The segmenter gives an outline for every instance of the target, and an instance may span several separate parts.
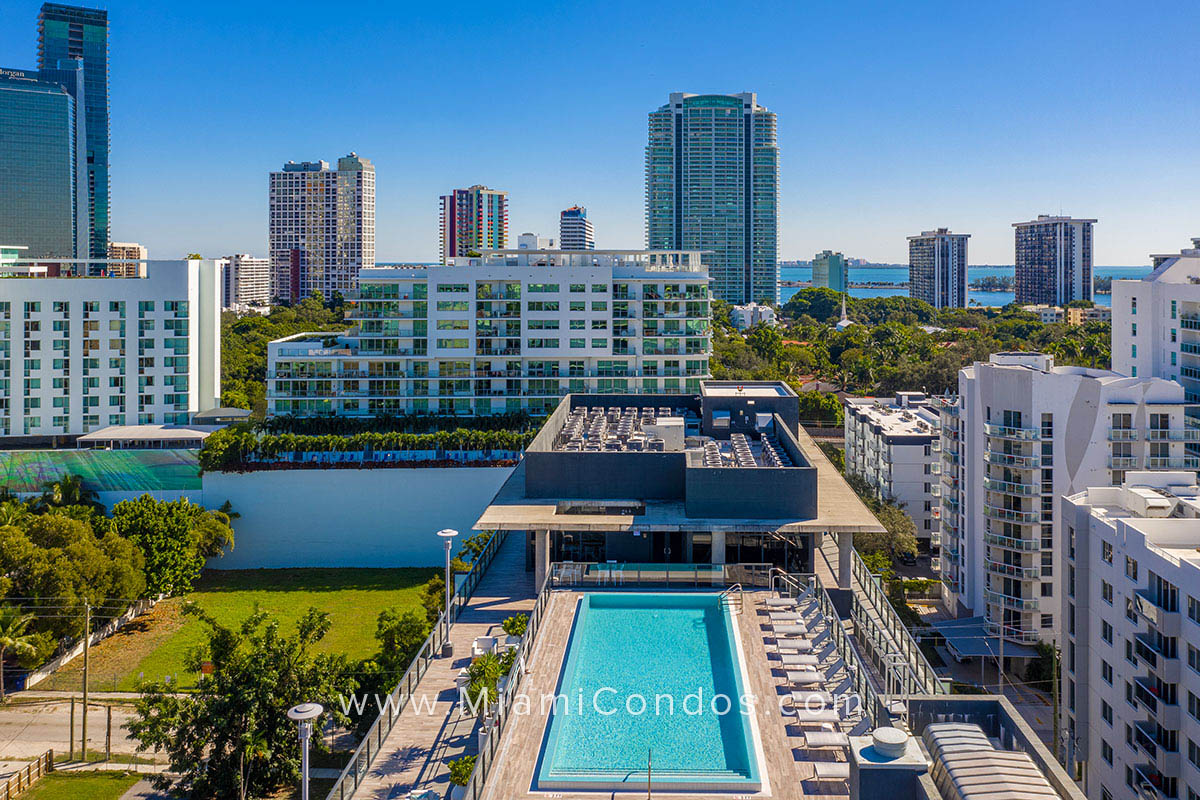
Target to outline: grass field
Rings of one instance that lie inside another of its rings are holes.
[[[113,772],[77,772],[69,773],[57,772],[42,778],[29,792],[22,794],[21,800],[117,800],[139,780],[139,776]]]
[[[331,629],[319,646],[322,651],[344,653],[356,660],[376,653],[375,627],[378,613],[386,607],[419,608],[419,586],[440,570],[436,568],[336,569],[210,570],[205,572],[193,593],[187,597],[224,624],[236,624],[253,613],[256,604],[279,620],[283,632],[294,632],[294,624],[311,605],[330,614]],[[184,598],[172,598],[159,603],[154,610],[90,650],[89,686],[93,690],[135,690],[140,680],[156,680],[168,676],[182,688],[194,687],[197,676],[184,671],[183,662],[188,651],[206,642],[204,623],[183,613]],[[82,680],[82,659],[76,659],[35,688],[50,690],[78,689]]]
[[[38,492],[47,483],[72,474],[82,476],[86,488],[98,492],[129,491],[197,491],[202,488],[196,450],[79,450],[0,451],[0,485],[15,493]]]

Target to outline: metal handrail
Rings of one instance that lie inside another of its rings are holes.
[[[447,625],[447,611],[443,612],[395,688],[389,694],[389,699],[362,739],[327,795],[325,800],[346,800],[355,793],[378,753],[435,657],[439,653],[457,617],[465,606],[507,535],[507,531],[498,531],[493,534],[452,596],[449,611],[449,625]]]
[[[741,583],[736,583],[721,591],[718,596],[718,602],[720,603],[728,598],[732,605],[733,597],[733,593],[737,591],[737,598],[736,613],[741,614],[744,603],[744,591]]]

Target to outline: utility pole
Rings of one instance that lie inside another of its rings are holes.
[[[1007,614],[1002,605],[1001,612],[1001,621],[999,643],[998,674],[998,686],[1000,696],[1004,696],[1003,663],[1004,661],[1004,643],[1007,624]]]
[[[90,602],[85,599],[84,604],[85,613],[83,639],[84,643],[83,656],[82,718],[81,735],[81,759],[85,764],[87,760],[87,725],[88,703],[89,656],[90,642],[90,613],[91,609]]]
[[[70,699],[70,721],[69,744],[69,760],[74,761],[74,740],[75,718],[75,699],[73,695]]]

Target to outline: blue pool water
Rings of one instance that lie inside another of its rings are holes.
[[[581,598],[560,679],[559,700],[551,711],[538,772],[538,788],[628,788],[646,785],[647,756],[651,758],[651,784],[660,788],[692,789],[717,788],[757,790],[761,785],[751,724],[752,706],[746,699],[733,625],[717,594],[589,593]]]

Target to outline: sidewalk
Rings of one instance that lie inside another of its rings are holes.
[[[431,788],[444,793],[448,786],[446,761],[477,752],[476,721],[473,717],[459,717],[455,679],[459,670],[470,662],[471,646],[475,637],[500,634],[500,622],[514,614],[531,612],[535,599],[532,573],[525,570],[525,536],[511,532],[500,548],[469,602],[452,628],[450,637],[454,650],[453,659],[436,659],[421,680],[413,699],[384,741],[379,754],[354,796],[354,800],[384,800],[401,797],[412,788]],[[432,707],[421,707],[427,701]]]

